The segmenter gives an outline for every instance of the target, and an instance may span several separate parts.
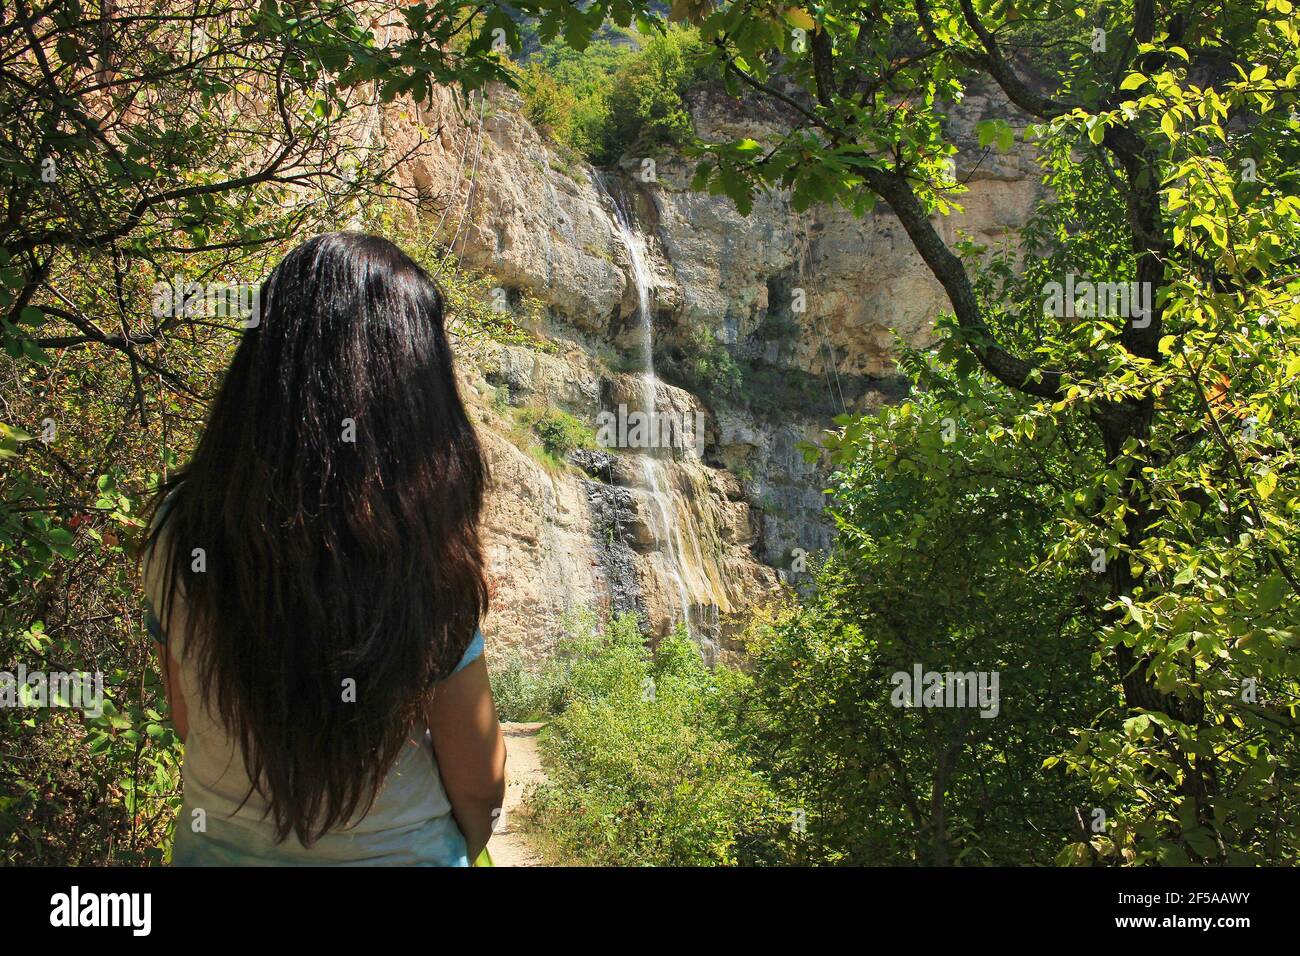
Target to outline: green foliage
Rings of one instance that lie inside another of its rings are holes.
[[[494,664],[490,675],[492,691],[499,717],[502,721],[521,722],[544,720],[554,716],[562,709],[567,688],[563,679],[565,674],[549,660],[541,667],[532,667],[519,655],[509,656],[503,663]]]
[[[548,409],[531,425],[539,436],[547,452],[562,459],[575,449],[596,447],[595,436],[591,427],[565,412],[554,409]]]
[[[1039,562],[1053,540],[1052,487],[1034,474],[1034,457],[1054,458],[1050,434],[1010,441],[1001,423],[1016,407],[986,408],[969,381],[944,378],[945,369],[926,366],[925,392],[851,424],[853,454],[840,456],[831,508],[839,533],[836,550],[815,573],[815,587],[805,601],[756,626],[749,647],[754,660],[751,737],[761,767],[789,802],[804,809],[808,831],[799,848],[810,862],[963,865],[1049,863],[1100,802],[1087,786],[1042,768],[1043,761],[1073,743],[1068,727],[1088,724],[1119,701],[1107,678],[1092,671],[1089,638],[1103,584],[1083,566],[1053,566]],[[919,667],[924,672],[997,674],[998,692],[975,707],[900,707],[892,676]]]
[[[491,676],[494,697],[502,720],[517,721],[545,720],[559,715],[577,694],[591,691],[591,656],[599,656],[605,637],[595,615],[591,611],[583,610],[567,616],[560,622],[561,637],[550,656],[540,663],[531,664],[518,654],[510,656],[502,666],[495,667]],[[611,632],[630,633],[635,631],[635,619],[620,619],[610,623]]]
[[[767,145],[746,138],[707,146],[694,183],[749,209],[756,188],[789,188],[796,208],[831,201],[863,216],[883,197],[948,293],[954,315],[941,324],[943,375],[969,379],[974,403],[958,429],[981,428],[1047,487],[1054,534],[1033,552],[1035,580],[1099,562],[1105,590],[1094,598],[1091,667],[1122,693],[1122,704],[1070,729],[1075,743],[1047,761],[1088,785],[1107,813],[1100,832],[1081,834],[1058,858],[1061,863],[1294,863],[1300,853],[1300,798],[1295,769],[1300,707],[1300,567],[1300,290],[1293,267],[1300,254],[1297,98],[1300,94],[1300,31],[1288,0],[1256,0],[1188,15],[1178,3],[1107,7],[1103,30],[1088,7],[1047,0],[1028,18],[1014,5],[875,3],[867,29],[855,0],[835,1],[816,10],[817,43],[795,47],[790,16],[739,4],[689,10],[735,82],[800,89],[780,102],[801,114],[803,128]],[[950,249],[931,219],[960,209],[961,186],[947,164],[957,154],[945,113],[970,89],[991,85],[1035,119],[1023,132],[993,118],[976,128],[980,148],[1007,148],[1019,137],[1036,148],[1047,186],[1018,258],[963,242]],[[1151,308],[1117,315],[1093,308],[1050,310],[1047,284],[1072,276],[1091,282],[1138,283]],[[847,419],[831,444],[836,463],[889,460],[872,423]],[[924,449],[899,462],[937,496],[948,486],[949,463]]]
[[[566,465],[567,456],[576,449],[589,449],[597,447],[596,436],[593,428],[570,414],[553,407],[527,406],[509,409],[508,413],[513,422],[513,435],[517,445],[533,454],[544,464],[553,469],[563,469]]]
[[[675,28],[647,40],[640,54],[615,75],[609,98],[610,125],[605,154],[610,160],[634,150],[649,152],[690,142],[693,136],[693,126],[683,97],[690,87],[709,75],[706,58],[707,46],[694,30]]]
[[[4,742],[5,787],[0,792],[0,859],[7,864],[97,864],[107,859],[118,864],[161,863],[179,801],[179,741],[160,713],[162,688],[143,641],[137,641],[129,656],[120,656],[104,674],[103,714],[51,707],[0,710],[0,737]],[[87,635],[65,627],[50,635],[39,622],[21,635],[8,635],[0,652],[0,668],[13,674],[19,661],[30,670],[57,670],[82,657]],[[126,593],[125,581],[115,581],[117,593]]]
[[[716,400],[737,399],[747,392],[745,388],[745,371],[726,345],[719,341],[715,334],[705,327],[691,326],[685,345],[670,349],[662,360],[660,370],[665,377],[700,395]]]
[[[621,43],[599,40],[580,52],[559,44],[548,44],[519,67],[517,82],[524,99],[525,113],[534,124],[548,131],[554,140],[595,164],[611,164],[634,149],[648,151],[687,144],[694,135],[684,97],[690,87],[710,75],[705,66],[705,48],[695,30],[677,27],[643,38],[627,33]]]
[[[520,66],[519,89],[524,101],[524,113],[535,126],[549,134],[556,143],[593,162],[607,161],[614,146],[610,137],[610,94],[619,71],[637,56],[638,47],[630,36],[619,43],[601,39],[579,52],[559,43],[547,44]]]
[[[695,646],[681,631],[665,637],[651,653],[631,616],[614,619],[606,628],[580,627],[562,643],[561,654],[572,663],[568,672],[565,710],[542,732],[541,745],[550,780],[531,796],[530,808],[559,856],[578,863],[613,865],[690,865],[774,862],[779,858],[782,833],[790,830],[790,817],[729,736],[726,716],[731,702],[743,693],[744,676],[724,669],[709,671]]]

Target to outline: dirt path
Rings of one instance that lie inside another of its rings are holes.
[[[540,856],[530,844],[526,821],[519,811],[525,791],[533,785],[546,779],[537,748],[537,735],[543,723],[503,723],[502,728],[506,738],[507,754],[507,787],[504,806],[504,824],[491,839],[489,851],[495,866],[543,866]]]

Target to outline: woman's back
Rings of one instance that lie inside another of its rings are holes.
[[[184,803],[178,820],[173,855],[174,865],[262,866],[271,865],[403,865],[468,866],[465,840],[451,815],[451,806],[441,781],[428,729],[415,727],[367,812],[354,820],[352,826],[328,831],[307,847],[293,836],[278,844],[267,799],[252,787],[236,740],[204,700],[193,660],[185,655],[183,626],[169,639],[151,613],[150,628],[156,640],[165,643],[178,664],[178,689],[189,704],[183,772]],[[476,636],[456,672],[483,654],[483,639]],[[146,589],[152,603],[156,581],[146,564]]]
[[[176,863],[250,864],[391,863],[462,865],[486,843],[503,788],[504,753],[477,631],[488,598],[477,526],[486,474],[476,437],[458,395],[439,290],[399,248],[378,237],[339,232],[307,241],[284,258],[263,285],[258,322],[244,333],[190,463],[161,489],[146,554],[145,583],[174,719],[186,747],[183,806],[173,856]]]

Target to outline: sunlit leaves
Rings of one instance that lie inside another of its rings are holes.
[[[1059,455],[1049,476],[1058,526],[1040,568],[1077,568],[1095,553],[1106,557],[1096,663],[1128,661],[1118,681],[1148,686],[1165,706],[1099,721],[1062,763],[1111,801],[1110,828],[1089,842],[1066,845],[1063,862],[1161,862],[1295,860],[1295,788],[1270,791],[1267,814],[1254,809],[1273,770],[1298,758],[1286,728],[1295,726],[1300,668],[1293,655],[1300,569],[1300,282],[1293,267],[1300,254],[1300,147],[1296,141],[1300,35],[1288,8],[1272,0],[1190,19],[1173,32],[1162,4],[1150,39],[1134,38],[1123,10],[1093,29],[1083,6],[1048,4],[1034,19],[1050,23],[1052,55],[1013,4],[974,4],[974,14],[1005,51],[1020,42],[1059,104],[1025,130],[1042,162],[1048,195],[1020,237],[1023,258],[969,245],[963,250],[993,338],[1065,373],[1063,392],[1048,406],[1013,413],[992,395],[969,396],[949,410],[958,435],[949,443],[916,426],[916,405],[904,403],[872,423],[844,422],[825,447],[839,463],[861,456],[942,496],[977,447],[982,468],[996,475],[1013,466],[1034,475],[1043,458]],[[817,10],[841,71],[832,89],[798,56],[781,63],[779,78],[802,89],[803,125],[813,135],[775,142],[759,157],[713,148],[711,158],[753,184],[789,188],[797,205],[833,200],[856,211],[870,169],[899,171],[928,212],[951,210],[952,146],[941,119],[984,59],[983,41],[956,4],[929,3],[925,22],[903,3],[878,5],[872,15],[912,36],[913,50],[938,42],[943,53],[913,63],[879,37],[861,38],[843,4]],[[1144,249],[1159,334],[1143,344],[1132,316],[1045,311],[1044,286],[1065,277],[1120,283],[1135,281]],[[908,369],[945,399],[980,381],[965,330],[939,322],[941,374],[915,363]],[[1125,432],[1108,423],[1111,445],[1104,454],[1081,438],[1119,410],[1149,408],[1150,420]],[[1012,126],[999,117],[982,117],[974,129],[979,149],[1012,147]],[[1210,778],[1223,784],[1211,798],[1189,799],[1183,787]],[[749,33],[741,52],[747,65],[761,63],[761,42]],[[864,516],[848,516],[839,525],[850,539],[868,525]],[[1206,57],[1227,57],[1225,75],[1207,80]],[[720,12],[718,35],[731,39]],[[701,182],[713,189],[717,166]]]

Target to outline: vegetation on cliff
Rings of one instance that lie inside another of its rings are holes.
[[[562,43],[547,43],[520,65],[518,81],[526,115],[535,125],[594,165],[609,165],[629,153],[650,154],[657,150],[685,146],[693,137],[692,121],[684,98],[691,86],[708,77],[706,48],[697,31],[687,27],[676,27],[643,38],[628,32],[622,44],[600,39],[580,52]]]

